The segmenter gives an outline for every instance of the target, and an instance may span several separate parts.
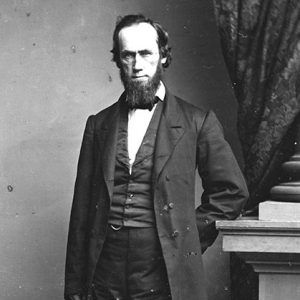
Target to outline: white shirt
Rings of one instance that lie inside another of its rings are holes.
[[[128,149],[130,172],[131,173],[133,164],[138,150],[141,144],[148,127],[153,114],[155,110],[157,104],[156,103],[151,111],[147,109],[133,109],[129,110],[128,115]],[[163,101],[165,97],[166,91],[164,84],[161,82],[155,95],[162,101]]]

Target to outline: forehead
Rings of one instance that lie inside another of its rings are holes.
[[[119,46],[121,51],[124,50],[136,51],[146,49],[158,50],[157,38],[157,33],[154,27],[147,23],[138,23],[140,24],[135,24],[128,27],[123,28],[119,33]]]

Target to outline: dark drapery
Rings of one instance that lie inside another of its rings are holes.
[[[232,81],[237,100],[239,104],[238,117],[238,130],[245,162],[245,175],[251,196],[247,208],[250,209],[268,198],[270,188],[278,182],[281,163],[293,153],[293,138],[296,118],[300,110],[299,86],[300,82],[300,0],[215,0],[215,5],[222,46],[225,59]]]
[[[268,199],[270,188],[280,182],[281,164],[293,154],[294,149],[293,145],[297,126],[300,121],[300,6],[300,0],[214,0],[217,20],[224,55],[238,103],[238,130],[244,157],[244,173],[249,187],[250,199],[245,208],[249,211],[256,212],[257,204]],[[248,265],[244,264],[237,256],[231,255],[232,300],[252,300],[257,299],[257,277]]]

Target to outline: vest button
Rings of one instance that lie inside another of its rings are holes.
[[[174,206],[174,203],[172,202],[171,201],[168,205],[168,206],[171,210]]]
[[[173,239],[174,238],[178,237],[179,233],[178,229],[177,231],[176,229],[172,234]]]

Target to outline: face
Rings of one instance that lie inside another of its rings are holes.
[[[156,30],[148,23],[133,24],[132,26],[123,28],[119,33],[119,43],[120,57],[121,71],[129,81],[139,83],[142,85],[147,83],[155,74],[159,66],[166,61],[166,58],[161,58],[158,47]]]

